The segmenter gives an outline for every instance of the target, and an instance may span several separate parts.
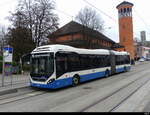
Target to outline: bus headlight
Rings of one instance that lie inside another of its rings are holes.
[[[51,83],[55,81],[54,77],[53,79],[51,79],[47,82],[50,83]]]

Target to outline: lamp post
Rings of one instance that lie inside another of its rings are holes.
[[[3,56],[2,61],[3,59],[2,64],[2,88],[4,86],[4,82],[5,70],[5,63],[4,50],[4,39],[2,37],[2,58]]]
[[[1,49],[2,47],[2,88],[4,86],[4,82],[5,70],[5,61],[4,48],[5,42],[4,44],[5,36],[5,32],[3,27],[2,30],[1,38],[3,39],[1,39],[2,43],[1,45],[2,45]]]
[[[10,55],[9,51],[10,53],[10,49],[12,53],[13,51],[13,49],[8,46],[6,47],[3,46],[3,64],[2,77],[2,88],[4,86],[4,82],[5,70],[5,62],[7,62],[11,63],[11,66],[8,67],[11,68],[11,71],[8,72],[11,73],[11,85],[12,83],[12,55]]]
[[[3,72],[5,72],[4,68],[5,70],[5,65],[4,52],[4,47],[2,50],[3,61],[2,66],[3,64],[2,69],[2,88],[4,85],[4,79],[5,73]]]

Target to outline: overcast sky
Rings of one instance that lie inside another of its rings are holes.
[[[105,32],[104,34],[108,37],[117,42],[119,41],[118,24],[118,12],[116,8],[117,5],[124,1],[125,0],[55,0],[56,2],[56,12],[58,15],[60,19],[59,24],[60,22],[60,27],[61,27],[71,21],[75,19],[74,18],[78,13],[80,9],[86,7],[84,6],[88,6],[96,10],[101,16],[101,17],[104,21],[105,28]],[[133,11],[133,19],[134,33],[134,37],[136,37],[140,38],[140,31],[146,31],[147,40],[150,40],[150,12],[149,14],[150,8],[150,0],[126,0],[134,4]],[[14,11],[17,4],[18,0],[0,0],[0,25],[7,27],[10,25],[9,21],[5,18],[11,14],[9,14],[10,10],[12,12]],[[90,5],[88,3],[92,4],[95,7],[93,7]],[[86,1],[88,1],[88,2],[87,4]],[[111,28],[111,29],[109,28],[110,26]]]

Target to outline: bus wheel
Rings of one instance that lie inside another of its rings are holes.
[[[127,72],[127,68],[125,67],[124,66],[124,71]]]
[[[72,84],[73,86],[77,86],[80,82],[80,77],[76,75],[75,75],[72,80]]]
[[[110,74],[108,69],[107,71],[106,69],[105,73],[105,77],[109,77]]]

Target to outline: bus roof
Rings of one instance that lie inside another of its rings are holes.
[[[31,54],[40,53],[44,53],[53,52],[55,53],[59,51],[60,51],[75,52],[79,54],[98,54],[105,55],[103,54],[108,55],[110,54],[109,50],[103,49],[86,49],[76,48],[71,46],[65,45],[56,44],[54,45],[47,45],[38,47],[34,49],[31,53]],[[127,52],[122,52],[112,51],[117,55],[127,55]]]
[[[116,51],[111,51],[114,52],[115,55],[129,55],[129,53],[128,52],[120,51],[122,52]]]

